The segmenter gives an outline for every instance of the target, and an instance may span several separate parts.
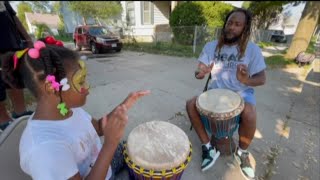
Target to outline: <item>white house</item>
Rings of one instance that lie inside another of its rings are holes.
[[[155,40],[158,41],[162,41],[162,40],[166,41],[170,40],[171,36],[171,32],[169,24],[169,18],[171,13],[178,4],[185,1],[120,1],[123,8],[122,19],[123,24],[122,26],[124,30],[124,35],[130,36],[134,36],[137,41],[141,41],[150,42]],[[242,2],[240,3],[236,1],[222,1],[228,3],[236,7],[241,7]]]
[[[174,8],[179,2],[175,1],[120,1],[123,8],[123,11],[121,19],[123,23],[122,26],[124,31],[124,35],[133,36],[139,41],[152,42],[155,38],[155,32],[158,27],[164,27],[164,29],[168,29],[169,25],[169,18],[171,13]]]
[[[58,35],[58,29],[60,20],[58,15],[48,14],[31,13],[27,13],[27,11],[25,14],[26,20],[29,30],[30,33],[35,33],[36,31],[36,24],[40,23],[45,24],[48,26],[54,35]]]

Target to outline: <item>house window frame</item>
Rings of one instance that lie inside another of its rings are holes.
[[[144,25],[153,25],[154,23],[154,4],[150,1],[141,1],[141,24]],[[145,11],[144,8],[144,3],[149,3],[150,7],[149,5],[149,9],[148,11],[150,12],[148,12],[150,16],[150,22],[147,22],[146,24],[144,15]]]
[[[126,2],[126,16],[127,26],[134,26],[136,25],[135,14],[135,2],[133,1],[128,1],[130,2]],[[129,15],[129,11],[133,12],[133,22],[131,21]],[[129,3],[132,3],[132,7],[128,8]]]

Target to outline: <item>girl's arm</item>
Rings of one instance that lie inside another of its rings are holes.
[[[107,175],[109,167],[111,164],[112,159],[117,147],[117,144],[107,143],[109,144],[104,143],[106,144],[103,144],[102,148],[98,156],[96,161],[89,174],[85,179],[88,180],[97,180],[99,179],[104,180]],[[69,179],[71,180],[82,180],[81,176],[80,176],[79,172]]]
[[[94,118],[93,117],[91,121],[92,123],[92,124],[94,127],[96,131],[99,136],[103,136],[104,134],[103,135],[102,122],[102,118],[101,118],[98,120],[97,120]]]

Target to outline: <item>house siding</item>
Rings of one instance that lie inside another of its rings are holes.
[[[152,11],[153,13],[152,18],[153,16],[152,22],[154,22],[150,25],[143,25],[142,22],[142,9],[141,4],[143,4],[139,1],[134,1],[135,21],[135,25],[133,26],[126,26],[126,1],[122,1],[121,4],[123,8],[122,20],[124,25],[124,35],[129,36],[134,36],[138,41],[151,42],[155,40],[155,28],[157,25],[164,24],[169,24],[170,8],[170,1],[153,1],[153,9]]]
[[[154,23],[155,25],[162,24],[169,24],[170,7],[170,1],[154,1]]]

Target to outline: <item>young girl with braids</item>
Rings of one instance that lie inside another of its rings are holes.
[[[131,93],[126,99],[111,112],[98,120],[93,119],[85,110],[80,107],[86,103],[86,97],[89,93],[89,87],[86,81],[86,76],[87,70],[84,61],[81,61],[78,54],[66,48],[62,47],[62,43],[49,37],[41,41],[34,42],[34,48],[16,52],[8,53],[3,57],[2,74],[5,81],[13,87],[17,87],[23,82],[25,85],[35,97],[37,105],[35,112],[30,118],[20,140],[20,163],[22,170],[36,180],[62,180],[71,179],[75,180],[86,179],[92,179],[97,180],[114,178],[115,172],[119,170],[124,161],[121,155],[122,148],[119,143],[123,135],[125,127],[128,121],[128,117],[127,112],[138,99],[150,93],[149,91],[140,91]],[[104,136],[104,144],[101,144],[99,136]],[[24,74],[19,78],[12,78],[20,74]]]

